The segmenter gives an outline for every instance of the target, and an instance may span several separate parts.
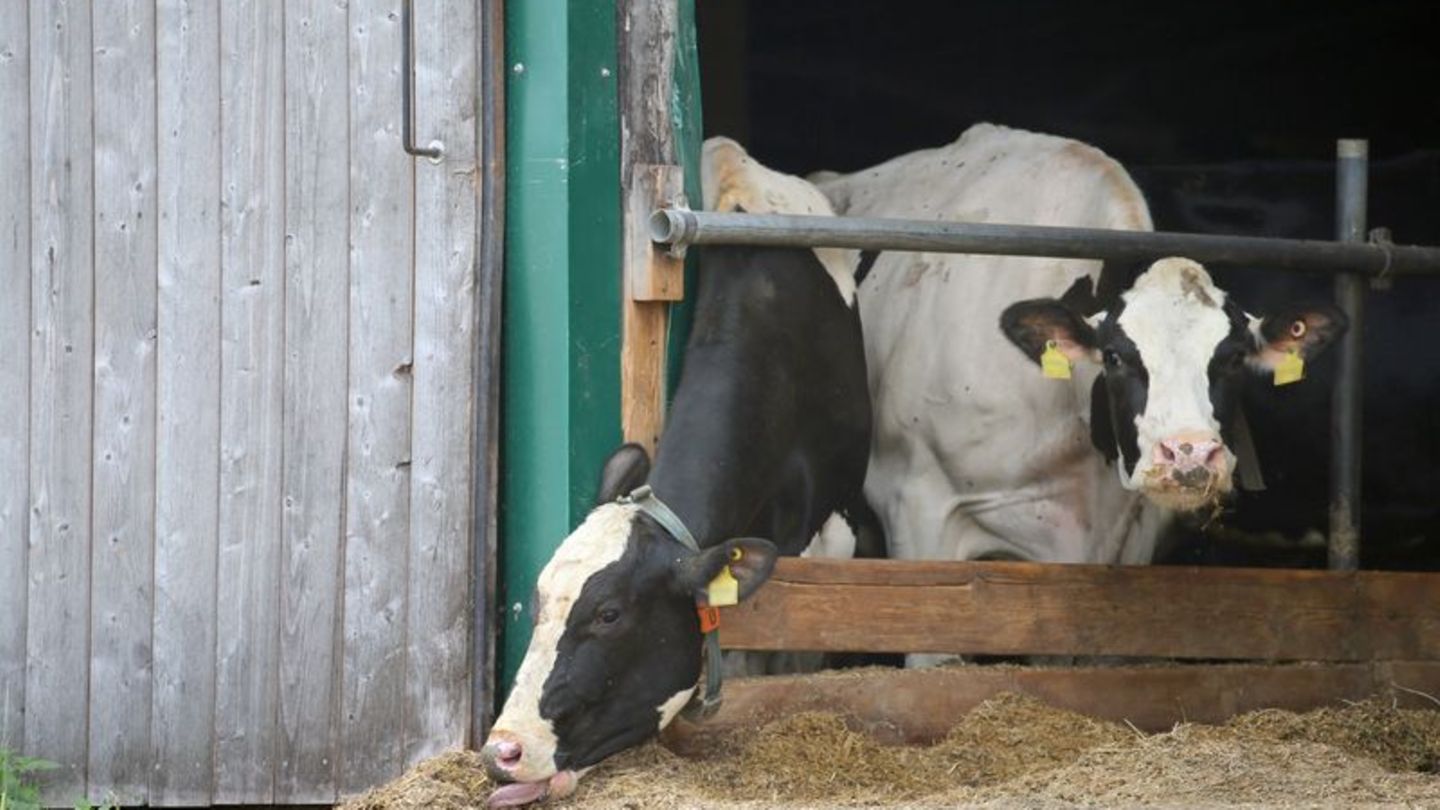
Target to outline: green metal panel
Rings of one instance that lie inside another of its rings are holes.
[[[619,442],[620,246],[619,142],[614,0],[528,0],[506,4],[507,124],[506,277],[503,331],[505,372],[503,424],[500,604],[506,607],[501,629],[501,682],[507,691],[528,644],[531,625],[530,596],[538,573],[560,542],[589,509],[603,460]]]

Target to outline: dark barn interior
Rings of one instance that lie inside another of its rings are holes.
[[[852,171],[909,151],[948,142],[973,123],[986,121],[1073,137],[1094,144],[1125,164],[1145,191],[1158,229],[1307,238],[1334,238],[1334,140],[1369,137],[1371,153],[1369,226],[1390,228],[1397,243],[1440,245],[1440,109],[1433,83],[1440,75],[1440,8],[1428,3],[1074,3],[1046,0],[969,2],[842,0],[699,0],[697,8],[705,131],[740,139],[761,162],[799,175],[822,169]],[[1365,329],[1363,566],[1440,571],[1440,343],[1428,335],[1440,306],[1440,279],[1409,278],[1369,294]],[[1168,562],[1323,566],[1328,494],[1329,394],[1334,368],[1332,355],[1311,364],[1306,385],[1250,385],[1245,400],[1268,488],[1263,494],[1244,494],[1207,532],[1189,526],[1165,557]],[[1215,266],[1216,280],[1255,313],[1281,298],[1330,298],[1330,276]]]

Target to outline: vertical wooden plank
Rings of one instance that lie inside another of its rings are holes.
[[[156,201],[155,22],[153,0],[125,0],[108,4],[94,19],[94,145],[95,355],[93,452],[93,529],[89,719],[89,793],[96,798],[112,796],[121,804],[140,804],[146,799],[150,742],[152,576],[155,488]]]
[[[502,350],[505,207],[505,33],[503,0],[484,0],[480,4],[480,119],[478,152],[481,168],[476,323],[477,345],[475,399],[475,537],[472,565],[473,603],[471,609],[472,664],[470,747],[482,746],[496,713],[497,649],[498,512]]]
[[[333,803],[335,790],[341,574],[342,482],[346,441],[348,240],[348,55],[347,4],[326,0],[294,0],[285,10],[285,323],[283,511],[283,555],[281,561],[279,723],[275,801],[285,803]]]
[[[219,803],[271,803],[274,795],[274,755],[276,751],[281,527],[284,282],[284,5],[266,0],[236,0],[221,3],[220,39],[221,145],[221,262],[222,272],[220,492],[217,610],[214,802]]]
[[[160,0],[157,6],[158,241],[157,456],[153,642],[152,763],[148,795],[152,806],[209,805],[214,768],[217,528],[219,519],[221,314],[220,210],[221,196],[219,0]]]
[[[645,164],[674,165],[677,161],[672,115],[678,8],[676,0],[639,0],[619,5],[619,45],[621,130],[621,176],[625,184],[624,234],[626,239],[623,308],[623,339],[621,351],[621,386],[622,430],[626,440],[640,443],[653,451],[664,424],[665,376],[669,310],[666,301],[680,299],[684,281],[680,265],[676,260],[663,260],[669,267],[657,274],[646,271],[658,258],[648,236],[646,203]],[[654,188],[656,195],[674,196],[674,188]]]
[[[472,532],[472,413],[477,212],[477,154],[476,9],[471,3],[423,3],[416,6],[416,130],[419,143],[438,137],[446,147],[441,162],[416,161],[416,218],[412,478],[405,731],[407,764],[466,741],[469,713],[469,567]]]
[[[648,217],[655,208],[684,203],[683,174],[678,166],[657,165],[641,162],[631,165],[624,209],[625,298],[621,360],[622,398],[622,430],[626,440],[639,443],[653,454],[663,427],[665,410],[668,309],[667,302],[683,298],[684,262],[656,246],[649,238]]]
[[[32,209],[31,452],[30,485],[31,492],[25,735],[26,753],[58,762],[61,767],[50,779],[50,800],[69,801],[85,791],[91,540],[91,470],[93,321],[91,5],[79,1],[30,4],[31,80]]]
[[[0,353],[0,414],[6,415],[0,422],[0,748],[23,751],[27,599],[26,579],[28,538],[30,365],[29,340],[31,302],[29,48],[28,3],[0,4],[0,109],[12,111],[0,118],[0,177],[11,178],[6,194],[0,194],[0,290],[0,345],[11,349]]]
[[[400,133],[401,59],[400,27],[394,0],[352,0],[350,34],[350,216],[351,244],[348,420],[342,709],[340,792],[350,796],[399,775],[403,767],[403,736],[396,733],[405,697],[405,604],[409,534],[411,373],[412,364],[413,180],[412,159],[403,152]]]

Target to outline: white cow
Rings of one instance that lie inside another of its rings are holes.
[[[1092,288],[1103,270],[1099,261],[900,252],[881,253],[858,289],[873,409],[873,439],[865,493],[884,524],[892,557],[911,559],[1013,558],[1072,563],[1148,563],[1173,509],[1210,508],[1230,489],[1235,460],[1230,434],[1245,369],[1270,370],[1282,359],[1312,357],[1345,327],[1344,316],[1332,307],[1293,310],[1263,321],[1244,314],[1194,261],[1161,259],[1136,279],[1107,279],[1098,300]],[[1072,140],[981,123],[947,146],[911,153],[866,170],[815,180],[842,215],[1143,230],[1153,227],[1144,198],[1123,168],[1099,150]],[[1048,347],[1072,371],[1068,379],[1044,378],[1037,363]]]

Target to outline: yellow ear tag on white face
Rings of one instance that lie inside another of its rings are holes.
[[[1071,379],[1071,361],[1058,349],[1056,341],[1050,340],[1041,356],[1040,361],[1042,373],[1045,378],[1063,380]]]
[[[738,604],[738,582],[731,571],[730,566],[726,565],[716,577],[710,581],[707,592],[708,602],[711,607],[723,607]]]
[[[1274,385],[1278,387],[1300,381],[1304,376],[1304,362],[1296,350],[1291,349],[1276,365],[1274,369]]]

